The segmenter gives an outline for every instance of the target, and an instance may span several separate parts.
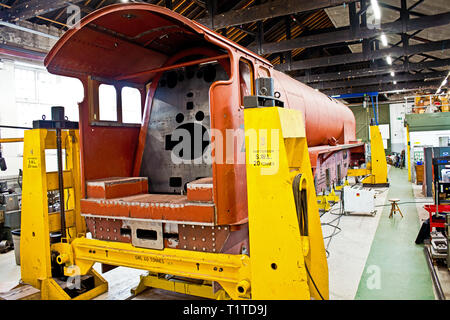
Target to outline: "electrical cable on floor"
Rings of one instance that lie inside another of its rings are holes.
[[[339,226],[341,217],[344,216],[343,208],[342,205],[342,201],[340,201],[339,204],[339,212],[337,213],[332,212],[336,209],[329,210],[329,214],[330,213],[337,216],[336,218],[329,222],[323,223],[320,225],[324,226],[328,226],[334,228],[332,234],[323,238],[324,240],[329,239],[325,248],[327,260],[329,258],[330,254],[329,250],[328,249],[334,236],[335,236],[341,232],[342,230]],[[333,225],[334,221],[337,221],[337,225]]]
[[[333,232],[330,236],[324,237],[324,241],[326,239],[328,239],[327,245],[326,245],[325,249],[327,256],[327,260],[330,256],[329,247],[333,238],[343,230],[337,226],[331,225],[330,226],[334,228]],[[340,221],[340,216],[339,218],[338,225]],[[335,231],[338,230],[338,232]]]
[[[329,213],[329,214],[337,216],[336,218],[328,222],[320,224],[324,227],[333,227],[333,232],[329,235],[322,238],[329,241],[326,243],[325,249],[327,258],[328,259],[330,255],[329,249],[332,239],[342,231],[342,230],[339,226],[341,218],[344,214],[342,206],[342,198],[339,204],[338,212],[335,211],[335,209],[331,209],[330,211],[319,214],[321,219],[325,214]],[[429,204],[431,201],[416,201],[412,202],[406,201],[408,202],[399,202],[398,205],[413,204],[421,204],[419,203]],[[390,188],[386,188],[383,190],[375,190],[377,196],[381,195],[387,192]],[[378,205],[374,207],[392,206],[389,202],[388,204]],[[338,222],[333,225],[336,221]]]

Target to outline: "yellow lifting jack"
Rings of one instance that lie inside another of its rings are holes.
[[[370,126],[370,132],[371,160],[364,169],[349,169],[347,176],[360,177],[365,177],[362,182],[364,187],[388,187],[389,185],[387,175],[387,165],[386,156],[385,152],[381,133],[378,126],[374,125],[375,126]]]
[[[41,290],[41,299],[91,299],[107,291],[108,283],[92,268],[95,262],[150,271],[149,275],[141,277],[141,282],[135,290],[136,294],[149,286],[214,299],[329,299],[328,269],[303,119],[300,111],[275,107],[245,108],[247,187],[250,255],[238,255],[190,251],[167,248],[160,250],[138,248],[129,243],[113,242],[86,238],[86,224],[80,213],[80,158],[78,129],[61,129],[61,148],[65,150],[65,167],[63,173],[64,204],[61,212],[49,213],[47,193],[60,188],[58,173],[46,172],[45,149],[56,149],[57,133],[52,129],[34,129],[25,132],[21,240],[21,281]],[[92,285],[74,294],[66,283],[68,279],[89,279]],[[197,280],[188,285],[169,281],[163,274]],[[63,234],[61,240],[55,243],[50,241],[50,233],[59,231]],[[212,282],[218,282],[223,289],[213,292]],[[269,161],[264,162],[257,161],[263,153]],[[59,265],[62,274],[57,273]]]
[[[349,186],[349,183],[347,179],[345,181],[343,185],[333,187],[333,189],[328,194],[318,195],[317,196],[318,204],[318,208],[321,210],[328,212],[334,204],[339,202],[340,200],[340,195],[336,195],[336,191],[341,191],[344,186]]]

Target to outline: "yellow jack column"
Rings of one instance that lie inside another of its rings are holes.
[[[408,175],[408,181],[411,181],[412,177],[411,172],[411,151],[410,134],[409,127],[410,126],[406,125],[407,135],[407,157]]]
[[[24,145],[22,206],[21,221],[21,240],[20,244],[21,264],[21,278],[23,282],[41,290],[41,298],[47,300],[67,300],[71,299],[61,286],[52,276],[52,268],[51,255],[54,250],[60,248],[67,248],[67,257],[71,256],[70,243],[80,234],[85,234],[86,230],[84,219],[80,215],[79,199],[81,190],[79,178],[80,176],[78,134],[77,130],[62,130],[63,147],[66,151],[66,167],[63,173],[64,179],[64,187],[66,194],[70,194],[73,200],[66,204],[65,224],[68,236],[65,243],[50,244],[50,233],[61,231],[61,218],[59,212],[53,213],[48,213],[48,199],[47,195],[49,191],[56,191],[59,187],[58,176],[57,172],[46,172],[45,150],[56,149],[56,131],[41,129],[25,131]],[[94,277],[95,288],[77,297],[76,299],[89,299],[107,291],[107,282],[92,269],[88,273]],[[60,261],[62,265],[66,261]]]
[[[367,165],[367,169],[348,169],[348,176],[368,176],[362,181],[364,186],[371,187],[388,187],[389,185],[387,177],[387,164],[385,151],[382,138],[381,133],[378,126],[370,126],[370,134],[371,156],[371,161]]]
[[[246,108],[244,112],[246,135],[246,152],[249,234],[251,265],[251,290],[253,299],[328,299],[328,270],[315,190],[302,114],[296,110],[273,107]],[[293,190],[293,183],[303,196],[298,202],[306,216],[298,216]]]

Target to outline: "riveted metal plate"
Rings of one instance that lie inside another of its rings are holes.
[[[221,252],[222,248],[230,233],[230,226],[223,226],[209,227],[205,226],[185,225],[179,225],[179,248],[181,249],[195,251],[210,252],[217,253]]]
[[[94,239],[112,241],[118,242],[131,243],[131,232],[126,232],[128,228],[123,222],[124,221],[119,219],[101,218],[92,218],[86,217],[86,221],[88,229],[91,232]]]

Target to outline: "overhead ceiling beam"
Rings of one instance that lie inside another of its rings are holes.
[[[308,69],[333,65],[337,65],[367,61],[384,58],[387,56],[396,57],[407,55],[412,55],[421,53],[450,49],[450,40],[443,40],[441,41],[436,41],[428,43],[412,45],[407,48],[396,47],[360,53],[354,53],[316,58],[303,60],[292,62],[292,64],[281,64],[275,65],[276,70],[285,71]]]
[[[357,79],[336,81],[328,82],[322,82],[310,84],[311,87],[319,90],[339,88],[343,88],[359,86],[379,85],[388,83],[409,81],[416,81],[430,79],[436,79],[441,78],[441,80],[447,76],[448,72],[446,71],[437,71],[439,72],[434,72],[411,74],[407,74],[395,75],[393,78],[391,75],[383,76],[378,76],[370,78],[361,78]]]
[[[21,21],[15,24],[14,23],[14,28],[6,27],[0,27],[0,43],[7,45],[39,52],[47,53],[57,41],[57,39],[64,33],[55,27],[36,24],[34,24],[28,21]],[[30,32],[31,29],[33,33]]]
[[[326,90],[320,91],[329,96],[357,93],[375,92],[384,93],[388,93],[400,91],[422,90],[429,89],[435,89],[439,87],[442,81],[440,80],[433,80],[431,81],[423,81],[413,82],[397,83],[396,85],[390,84],[386,84],[370,86],[366,86],[349,88],[334,89],[330,90]]]
[[[43,14],[68,6],[68,5],[83,2],[79,0],[32,0],[28,1],[14,5],[11,8],[0,13],[0,19],[6,21],[12,21],[25,20],[30,19]]]
[[[221,14],[215,15],[212,20],[210,16],[197,20],[200,23],[212,29],[219,29],[227,27],[246,24],[262,20],[298,13],[342,5],[358,1],[359,0],[279,0],[275,0],[262,4],[249,7],[244,9],[236,10],[232,10]]]
[[[410,11],[416,7],[417,6],[424,2],[424,0],[420,0],[418,1],[414,4],[408,8],[408,11]]]
[[[447,59],[437,60],[425,62],[415,63],[409,63],[398,65],[387,66],[376,68],[367,68],[343,71],[330,73],[326,73],[313,75],[308,75],[301,77],[296,77],[297,80],[306,83],[312,83],[320,81],[328,81],[345,79],[355,77],[367,77],[382,74],[386,74],[392,72],[403,72],[441,67],[445,67],[450,70],[450,58]]]
[[[403,11],[402,10],[402,8],[394,6],[385,3],[381,3],[380,1],[379,6],[381,7],[393,10],[399,12]],[[418,12],[411,11],[412,8],[408,8],[409,14],[417,16],[424,16],[426,15]]]
[[[382,24],[380,28],[370,28],[366,27],[355,30],[348,28],[338,31],[299,37],[299,38],[277,42],[268,43],[262,44],[261,51],[257,54],[269,54],[294,50],[300,48],[307,48],[345,42],[371,38],[379,36],[384,33],[389,34],[404,33],[419,30],[423,30],[429,28],[442,26],[450,24],[450,12],[413,19],[409,19],[405,21],[399,20],[394,22]],[[258,52],[257,46],[252,46],[248,49]]]

